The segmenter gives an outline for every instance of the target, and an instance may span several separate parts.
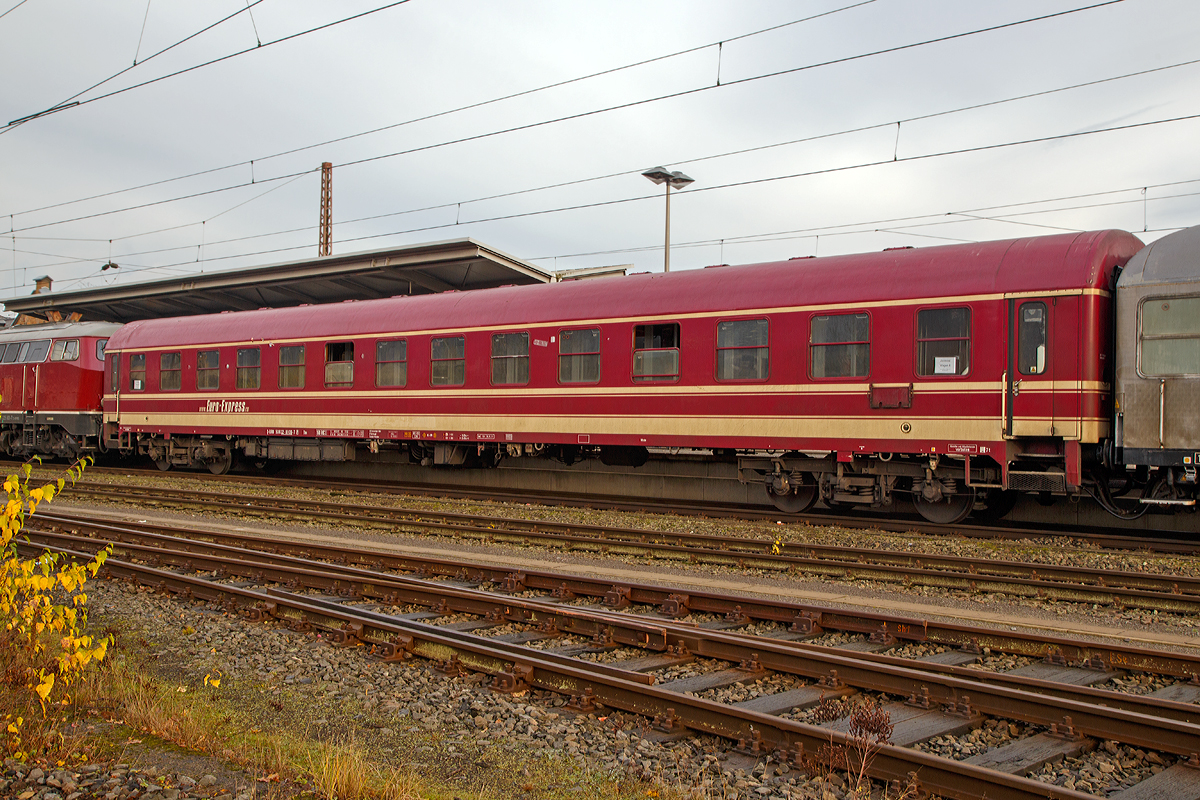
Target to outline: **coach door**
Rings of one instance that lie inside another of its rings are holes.
[[[1052,342],[1054,304],[1052,298],[1037,298],[1022,297],[1008,299],[1009,327],[1008,359],[1005,383],[1005,434],[1013,437],[1036,436],[1051,436],[1054,432],[1054,396]]]
[[[23,364],[24,377],[23,398],[23,410],[36,410],[36,398],[38,378],[38,364]]]

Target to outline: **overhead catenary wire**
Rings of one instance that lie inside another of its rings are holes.
[[[251,159],[130,187],[30,209],[15,214],[27,214],[94,200],[198,177],[249,165],[253,172],[254,161],[265,161],[343,142],[417,123],[434,119],[558,88],[692,53],[712,47],[712,42],[667,54],[650,58],[525,90],[358,132]],[[737,41],[873,3],[878,0],[860,0],[852,4],[828,11],[726,38],[722,42]]]
[[[86,99],[68,104],[61,104],[10,122],[4,126],[0,126],[0,136],[17,126],[38,118],[70,108],[83,106],[207,67],[252,52],[295,39],[405,4],[411,0],[397,0],[379,7],[288,35],[228,54],[157,77]],[[248,10],[249,6],[234,13],[231,17]],[[1111,0],[1118,3],[1124,0]]]
[[[1121,3],[1125,0],[1104,0],[1094,4],[894,46],[738,79],[718,85],[706,84],[689,89],[505,128],[335,164],[335,168],[363,165],[381,160],[533,129],[654,103],[698,94],[720,88],[745,85],[754,82],[927,46],[1047,20]],[[196,172],[188,175],[70,201],[9,214],[28,214],[193,177],[197,177],[246,165],[251,162],[243,162]],[[554,84],[535,90],[509,95],[502,99],[509,99],[628,68],[711,47],[707,44],[664,56]],[[476,108],[494,101],[486,101],[376,129],[369,133],[427,120],[458,111]],[[81,220],[123,211],[144,208],[146,203],[135,206],[28,227],[23,230]],[[253,159],[259,162],[304,151],[320,145],[307,146]],[[220,189],[208,190],[206,194],[243,188],[247,183],[239,182]],[[774,26],[763,30],[721,40],[727,42],[737,38],[745,38],[784,26]],[[286,179],[302,173],[292,172],[270,178],[259,178],[258,182]],[[158,202],[173,202],[198,196],[193,193]],[[333,144],[365,133],[329,140],[323,144]],[[834,11],[840,11],[866,4],[858,3]],[[794,24],[810,19],[806,18],[788,24]]]
[[[690,90],[682,93],[673,93],[655,98],[616,105],[578,114],[550,119],[467,137],[463,137],[395,152],[337,164],[335,167],[357,166],[386,158],[396,157],[476,140],[504,133],[509,133],[633,106],[690,93]],[[134,205],[21,227],[15,230],[22,232],[87,220],[220,193],[246,187],[251,185],[290,179],[314,171],[314,168],[249,182],[242,182],[229,186],[195,192],[162,200],[150,201]],[[1104,83],[1200,63],[1200,58],[1187,61],[1133,72],[1058,88],[1023,94],[1014,97],[980,103],[906,118],[902,122],[914,122],[965,111],[978,109]],[[784,145],[815,141],[826,138],[890,127],[895,121],[887,121],[798,139],[683,160],[678,163],[683,164],[754,152]],[[477,202],[552,188],[558,188],[627,174],[627,170],[595,177],[557,183],[535,189],[514,191],[466,201],[454,201],[401,212],[362,218],[362,220],[407,213],[453,207],[461,203]],[[766,77],[782,74],[777,72],[766,76],[755,76],[741,79],[736,83],[744,83]],[[863,56],[852,56],[826,63],[834,63]],[[890,163],[895,163],[898,159],[892,158]],[[807,69],[817,65],[795,69]],[[783,75],[796,70],[787,70]],[[911,47],[917,45],[906,45],[901,47]],[[729,82],[726,86],[736,85]],[[1017,23],[1005,23],[1009,26]]]

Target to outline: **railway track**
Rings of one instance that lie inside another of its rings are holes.
[[[1200,657],[1024,637],[1005,637],[1013,651],[1042,652],[1052,660],[1041,675],[991,674],[964,667],[994,632],[983,629],[956,631],[914,620],[764,604],[754,599],[711,595],[685,598],[662,586],[616,586],[577,575],[519,573],[476,565],[392,556],[378,551],[193,530],[170,534],[146,525],[108,526],[39,513],[29,533],[35,542],[68,553],[89,553],[112,541],[118,552],[105,564],[108,573],[196,599],[220,602],[256,618],[271,617],[319,632],[336,642],[359,642],[383,659],[430,658],[449,674],[464,670],[488,674],[497,692],[540,688],[569,696],[580,711],[599,705],[645,715],[664,736],[701,731],[721,736],[753,758],[768,757],[797,764],[826,744],[852,745],[838,722],[821,728],[794,718],[824,699],[862,692],[884,695],[897,728],[872,762],[872,774],[881,780],[906,781],[914,771],[924,788],[946,797],[1088,797],[1019,776],[1042,760],[1084,751],[1099,737],[1188,758],[1200,750],[1200,685],[1178,683],[1158,696],[1133,696],[1081,684],[1116,673],[1121,660],[1161,674],[1193,675],[1200,670]],[[957,762],[911,748],[928,738],[978,726],[987,718],[1010,719],[1047,729],[980,758]],[[964,641],[968,649],[947,652],[954,658],[922,662],[875,652],[852,652],[805,643],[805,639],[831,629],[873,632],[880,652],[904,641]],[[1134,787],[1128,797],[1194,798],[1200,790],[1200,772],[1181,763]],[[731,705],[704,698],[706,692],[766,675],[788,676],[794,688]],[[718,668],[661,684],[653,673],[698,660],[718,664]],[[605,664],[590,663],[574,656],[635,648],[641,656]],[[742,631],[753,620],[778,623],[771,637]],[[539,651],[530,644],[583,639],[585,644]],[[378,613],[378,606],[416,606],[424,611],[402,615]],[[488,639],[487,629],[517,625],[522,631]],[[729,609],[717,624],[688,618]],[[443,626],[428,623],[464,615],[472,619]],[[575,605],[584,598],[600,604]]]
[[[669,561],[712,565],[844,580],[865,580],[970,593],[992,593],[1078,603],[1099,604],[1181,614],[1200,614],[1200,578],[1182,575],[1168,575],[885,550],[835,546],[678,531],[672,532],[502,517],[494,515],[436,511],[398,506],[382,506],[157,487],[116,485],[81,480],[72,489],[77,494],[160,507],[192,507],[249,514],[379,526],[480,542],[551,547],[579,552],[648,557]]]
[[[967,538],[1013,540],[1048,537],[1065,537],[1086,542],[1093,547],[1185,554],[1200,554],[1200,541],[1181,533],[1165,532],[1161,535],[1128,535],[1101,527],[1047,525],[1039,526],[1017,523],[986,523],[973,519],[953,525],[931,523],[914,514],[904,518],[830,511],[788,514],[766,506],[734,505],[696,501],[683,502],[586,494],[539,492],[494,487],[472,490],[450,485],[328,478],[319,479],[239,474],[214,475],[204,472],[178,472],[170,475],[200,482],[222,485],[279,486],[339,491],[351,494],[393,494],[486,501],[514,502],[553,506],[585,507],[640,513],[674,514],[755,521],[785,521],[902,533],[919,532],[934,535],[955,535]],[[164,473],[156,469],[121,468],[92,466],[88,474],[162,478]],[[21,466],[11,462],[6,468],[12,470]]]

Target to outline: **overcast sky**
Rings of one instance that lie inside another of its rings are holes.
[[[1200,84],[1200,38],[1200,4],[1193,0],[1001,0],[677,0],[542,0],[413,0],[384,8],[385,0],[211,0],[202,4],[170,0],[0,0],[0,296],[27,294],[35,277],[50,274],[58,291],[289,261],[316,256],[321,162],[334,163],[334,254],[469,237],[550,270],[632,263],[634,271],[662,270],[663,197],[640,173],[659,164],[688,173],[696,183],[672,196],[672,269],[1114,227],[1136,232],[1145,242],[1200,221],[1200,118]],[[101,99],[105,94],[246,50],[243,54]],[[6,124],[69,100],[81,103],[14,126]]]

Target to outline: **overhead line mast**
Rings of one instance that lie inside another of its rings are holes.
[[[332,252],[332,174],[333,164],[329,162],[324,162],[321,167],[321,202],[319,232],[319,257],[330,256]]]

